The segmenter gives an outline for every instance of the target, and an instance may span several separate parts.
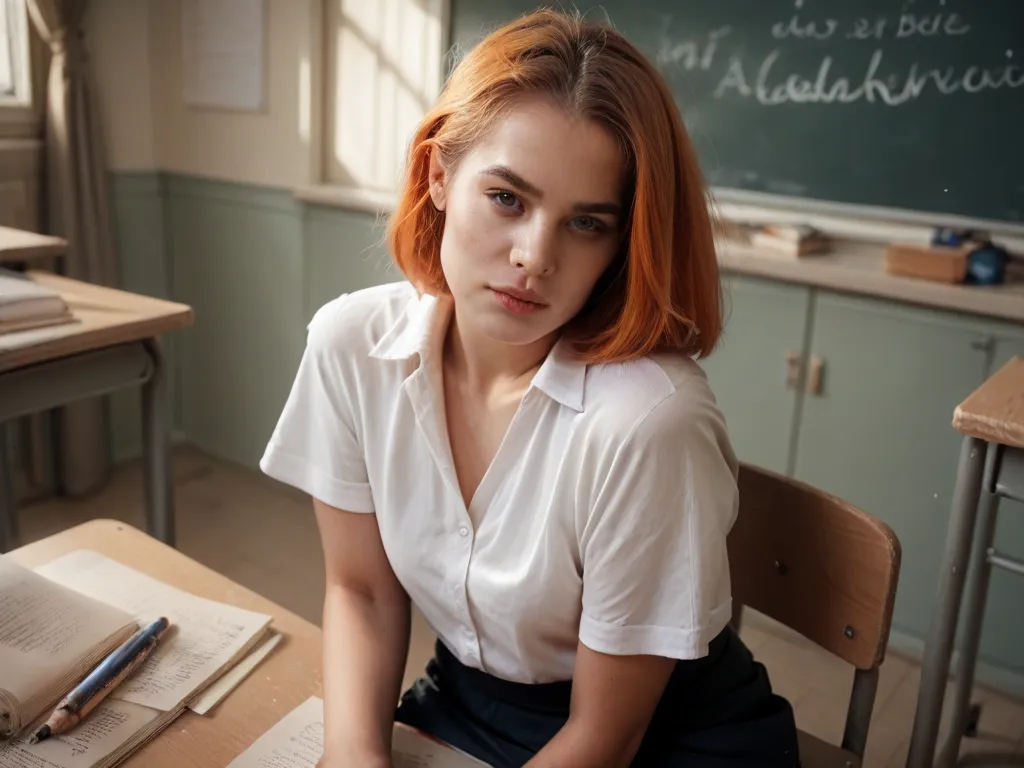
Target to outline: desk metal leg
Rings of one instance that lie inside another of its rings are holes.
[[[922,668],[921,682],[907,762],[908,768],[931,768],[933,763],[958,616],[966,575],[969,554],[974,533],[986,453],[986,442],[966,436],[962,443],[958,465],[956,484],[936,602],[933,612]]]
[[[7,448],[7,442],[8,436],[6,423],[0,421],[0,554],[7,552],[17,546],[18,538],[17,512],[14,499],[14,489],[13,480]]]
[[[146,500],[147,524],[150,534],[170,546],[175,546],[175,518],[170,453],[170,436],[165,358],[158,340],[152,340],[146,345],[154,365],[152,376],[142,386],[142,410],[144,469]]]
[[[999,446],[989,445],[986,458],[983,485],[979,502],[977,524],[970,560],[970,571],[973,575],[964,598],[964,625],[958,665],[955,675],[955,685],[952,694],[951,730],[939,754],[938,765],[944,768],[950,768],[957,764],[961,740],[964,732],[973,685],[977,656],[979,648],[986,600],[992,566],[988,558],[988,551],[994,541],[999,501],[999,497],[994,492],[994,481],[1000,450]]]

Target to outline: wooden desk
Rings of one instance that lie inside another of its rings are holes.
[[[1024,358],[1016,357],[1008,362],[954,410],[953,425],[960,433],[986,441],[1024,449]]]
[[[952,424],[963,436],[940,581],[924,655],[920,688],[907,765],[913,768],[956,765],[958,759],[961,739],[971,719],[970,702],[990,574],[993,565],[1024,576],[1024,562],[993,549],[999,501],[1003,497],[1024,501],[1024,358],[1014,357],[955,408]],[[963,645],[952,697],[949,734],[939,749],[939,731],[962,599],[964,618]],[[988,757],[1000,764],[1004,755],[972,755],[972,764],[983,763]],[[971,584],[965,597],[965,584]]]
[[[0,226],[0,263],[9,262],[26,262],[51,257],[63,257],[66,253],[68,242],[62,238],[8,227]]]
[[[92,549],[173,586],[210,599],[271,615],[273,628],[284,635],[281,642],[240,685],[209,714],[204,717],[188,711],[121,765],[133,768],[217,768],[226,765],[270,727],[311,695],[321,696],[320,629],[282,607],[237,584],[124,523],[98,519],[13,551],[8,555],[23,566],[36,567],[76,549]]]
[[[89,284],[45,272],[29,271],[32,278],[59,291],[75,316],[77,322],[0,335],[0,433],[4,423],[19,417],[132,386],[141,386],[147,517],[150,532],[169,545],[174,543],[173,492],[169,461],[170,432],[164,361],[159,335],[191,325],[194,317],[190,306]],[[0,553],[12,547],[17,538],[10,479],[4,454],[5,441],[0,438]]]

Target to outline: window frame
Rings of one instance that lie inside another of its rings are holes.
[[[0,0],[1,10],[8,14],[7,20],[12,52],[12,74],[15,90],[13,96],[0,95],[0,139],[41,139],[43,130],[46,81],[49,59],[49,50],[38,34],[30,18],[25,0]]]

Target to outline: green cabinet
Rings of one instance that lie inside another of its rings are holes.
[[[920,638],[926,637],[944,548],[961,438],[950,425],[955,406],[985,379],[987,364],[984,329],[959,317],[867,299],[820,292],[816,297],[809,355],[821,361],[822,381],[819,392],[808,393],[803,403],[794,470],[795,477],[847,500],[888,523],[902,542],[903,558],[892,629]]]
[[[733,446],[741,460],[779,472],[786,472],[789,465],[791,434],[799,399],[798,386],[787,387],[788,359],[799,361],[804,340],[810,296],[809,288],[744,277],[728,276],[724,281],[725,331],[715,352],[702,363],[719,404],[727,420]]]
[[[722,345],[704,365],[727,420],[740,460],[788,474],[839,496],[890,524],[901,541],[903,556],[891,641],[895,649],[920,654],[927,636],[945,544],[961,436],[950,426],[955,406],[1012,355],[1024,355],[1024,327],[896,302],[758,279],[730,276],[726,288],[728,315]],[[1024,579],[1001,571],[993,573],[979,661],[979,679],[1021,690],[1024,685]],[[1024,558],[1024,505],[1002,502],[996,547]],[[799,357],[799,384],[787,380],[787,358],[795,351]]]

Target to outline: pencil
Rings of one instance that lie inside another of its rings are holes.
[[[31,745],[53,736],[68,732],[76,726],[125,679],[131,675],[151,654],[169,627],[168,619],[162,617],[135,634],[110,654],[61,701],[45,723],[39,727],[29,740]]]

